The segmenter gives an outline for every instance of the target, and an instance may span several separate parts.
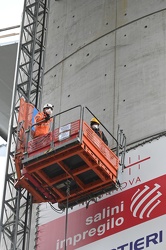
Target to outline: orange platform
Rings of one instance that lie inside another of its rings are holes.
[[[115,189],[115,185],[117,180],[117,174],[119,163],[118,157],[114,154],[84,121],[82,125],[81,139],[80,136],[80,119],[64,126],[61,130],[56,128],[52,133],[37,138],[28,142],[27,154],[26,155],[19,165],[22,165],[21,177],[17,180],[16,186],[19,185],[28,190],[33,196],[33,201],[38,203],[43,202],[47,202],[58,203],[60,207],[66,207],[68,201],[68,206],[70,207],[112,190]],[[70,185],[70,195],[66,194],[68,182]]]

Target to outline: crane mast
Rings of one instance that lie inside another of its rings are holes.
[[[40,108],[41,103],[44,68],[45,54],[47,30],[49,6],[49,0],[25,0],[23,9],[22,20],[20,35],[20,40],[18,46],[16,66],[12,101],[8,135],[6,170],[4,186],[0,225],[0,249],[5,250],[20,250],[29,249],[32,208],[32,197],[27,190],[21,188],[15,189],[14,184],[17,178],[16,174],[14,161],[13,159],[15,152],[15,147],[18,140],[18,133],[19,128],[18,119],[18,115],[20,103],[20,98],[23,97],[25,101],[33,104],[36,108]]]

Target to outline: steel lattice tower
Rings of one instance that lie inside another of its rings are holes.
[[[13,159],[15,151],[15,147],[17,140],[18,114],[20,102],[20,98],[23,97],[28,102],[33,104],[36,108],[40,108],[42,91],[44,68],[47,28],[49,5],[49,0],[25,0],[24,3],[22,20],[19,45],[18,48],[13,93],[9,126],[7,151],[6,174],[4,185],[3,201],[1,214],[0,227],[0,249],[14,250],[25,249],[29,249],[30,230],[31,224],[32,202],[32,196],[25,190],[20,188],[16,190],[14,186],[16,176],[15,165]]]

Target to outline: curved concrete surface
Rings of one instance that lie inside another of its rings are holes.
[[[130,143],[165,130],[166,122],[165,110],[166,102],[166,72],[165,68],[166,62],[166,1],[160,0],[93,0],[89,1],[81,0],[69,0],[57,1],[51,0],[47,49],[43,99],[43,103],[47,102],[51,102],[55,105],[56,112],[79,104],[88,106],[115,136],[117,129],[119,123],[127,137],[127,143]]]
[[[165,130],[165,104],[166,100],[165,91],[165,81],[166,77],[165,68],[165,60],[166,48],[165,44],[166,10],[166,1],[160,0],[130,0],[126,1],[122,0],[97,0],[86,1],[80,0],[76,2],[72,0],[55,1],[51,0],[48,33],[48,41],[46,53],[46,60],[44,86],[43,103],[48,101],[53,103],[56,108],[56,112],[80,104],[88,106],[99,118],[111,132],[115,135],[118,124],[124,129],[129,143]],[[0,47],[0,56],[1,60],[0,75],[0,84],[1,88],[0,95],[0,134],[5,140],[7,136],[12,90],[14,75],[17,44],[13,44]]]
[[[165,109],[166,105],[166,4],[166,0],[72,0],[50,0],[50,12],[46,55],[45,70],[43,93],[43,104],[50,101],[55,107],[55,113],[78,104],[85,105],[90,108],[109,130],[116,136],[118,124],[122,127],[126,135],[128,144],[149,136],[165,131],[166,123]],[[0,59],[1,63],[0,72],[0,135],[5,139],[7,134],[13,83],[15,62],[17,46],[15,44],[6,46],[0,47]],[[30,249],[34,248],[34,230],[32,230],[31,244]],[[36,224],[33,218],[31,223]]]

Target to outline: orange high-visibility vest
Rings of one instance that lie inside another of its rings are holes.
[[[41,121],[42,121],[43,122],[39,123],[38,125],[35,125],[35,128],[34,137],[39,137],[37,136],[45,135],[50,132],[50,124],[52,121],[52,117],[51,119],[47,121],[43,121],[41,120],[44,120],[46,117],[44,113],[43,112],[39,112],[35,117],[34,120],[35,118],[35,123],[37,123]]]

